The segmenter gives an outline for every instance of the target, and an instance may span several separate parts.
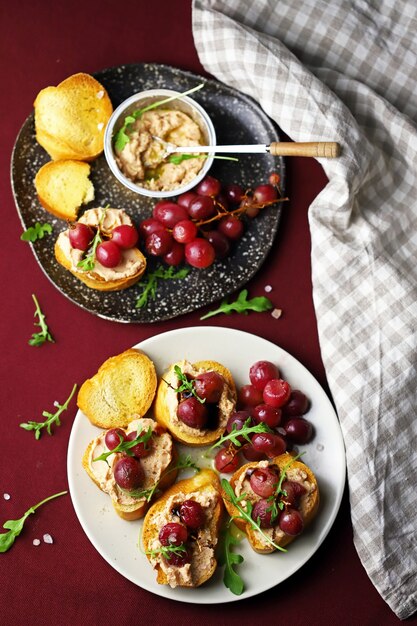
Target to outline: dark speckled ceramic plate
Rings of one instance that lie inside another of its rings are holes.
[[[50,158],[35,140],[33,113],[26,120],[17,138],[12,157],[12,187],[20,218],[25,229],[39,221],[53,224],[53,234],[31,245],[35,256],[46,275],[61,292],[75,304],[103,318],[121,322],[149,323],[169,319],[195,310],[230,295],[239,289],[254,275],[266,258],[274,240],[280,219],[280,205],[262,210],[256,219],[249,222],[245,234],[228,258],[204,270],[193,269],[184,280],[160,281],[155,299],[149,300],[145,308],[136,308],[136,302],[142,290],[140,283],[124,291],[105,293],[92,290],[79,281],[57,263],[52,251],[57,236],[66,226],[64,221],[54,218],[40,206],[33,183],[36,172]],[[194,97],[206,110],[211,117],[216,130],[218,144],[267,143],[278,140],[277,127],[253,100],[219,82],[167,66],[152,64],[136,64],[107,69],[94,75],[108,91],[114,107],[136,92],[153,88],[170,88],[183,92],[204,81],[206,85]],[[111,174],[103,155],[92,164],[91,179],[95,188],[95,201],[82,209],[108,205],[125,209],[136,223],[150,215],[155,201],[127,190]],[[239,162],[216,160],[209,173],[226,183],[236,182],[248,187],[265,182],[270,171],[278,171],[284,181],[283,160],[266,154],[239,155]]]

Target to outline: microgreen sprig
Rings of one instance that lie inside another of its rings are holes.
[[[185,374],[183,373],[178,365],[174,365],[174,371],[177,377],[181,384],[177,388],[173,388],[176,393],[180,393],[185,392],[194,396],[199,402],[203,404],[205,403],[205,399],[199,397],[195,389],[195,384],[193,379],[189,380]],[[166,381],[165,381],[168,386],[173,387]]]
[[[153,556],[161,555],[168,560],[169,560],[172,555],[177,555],[181,556],[188,550],[184,544],[176,545],[170,544],[166,546],[162,545],[160,548],[144,552],[148,555]]]
[[[181,163],[186,160],[194,158],[207,158],[211,155],[207,154],[198,154],[180,153],[178,154],[173,154],[169,156],[166,160],[171,163],[177,165]],[[234,161],[236,162],[240,160],[235,157],[230,157],[216,155],[212,158]]]
[[[239,438],[242,437],[249,443],[251,442],[249,435],[256,433],[269,433],[273,432],[263,421],[253,427],[251,424],[251,418],[249,417],[243,424],[241,429],[238,429],[236,424],[234,423],[231,430],[227,435],[223,435],[219,440],[210,447],[209,452],[215,448],[223,445],[226,441],[230,441],[237,447],[241,447],[242,444]]]
[[[238,531],[231,518],[230,518],[227,524],[226,524],[223,541],[223,553],[221,559],[221,564],[224,565],[223,583],[234,595],[241,595],[244,589],[244,583],[239,574],[235,571],[234,567],[243,563],[244,559],[242,555],[233,552],[233,547],[239,544],[240,540],[237,536]]]
[[[248,496],[244,493],[239,496],[237,496],[227,479],[222,479],[221,482],[222,487],[230,503],[232,503],[240,514],[235,516],[231,519],[241,519],[249,524],[255,531],[259,532],[266,542],[279,551],[286,552],[286,550],[277,544],[264,532],[259,523],[252,518],[252,513],[253,507],[252,503],[248,500]],[[246,501],[246,509],[241,504],[242,499]]]
[[[35,225],[28,228],[21,234],[20,239],[24,241],[33,243],[39,239],[43,239],[46,234],[51,234],[52,230],[52,226],[48,223],[44,223],[36,222]]]
[[[137,437],[132,440],[125,440],[119,435],[120,442],[115,448],[109,451],[103,453],[97,457],[93,459],[93,462],[100,461],[104,461],[108,464],[107,458],[111,455],[121,452],[125,453],[129,456],[135,456],[131,450],[131,449],[140,443],[147,444],[151,437],[153,432],[150,426],[146,432],[142,432],[141,428],[142,427],[138,426],[138,430]]]
[[[249,311],[262,312],[273,309],[273,304],[267,297],[263,296],[255,297],[249,300],[247,298],[248,294],[248,290],[244,289],[239,294],[235,301],[229,303],[225,299],[218,308],[200,317],[200,320],[204,320],[221,313],[228,315],[233,312],[248,314]]]
[[[35,431],[35,439],[40,439],[42,429],[46,428],[48,434],[51,435],[53,434],[51,430],[52,425],[60,426],[61,424],[60,417],[63,411],[67,410],[69,404],[76,390],[77,386],[75,383],[72,390],[66,401],[61,405],[56,401],[53,405],[57,407],[57,411],[53,414],[43,410],[42,416],[47,418],[44,422],[29,421],[26,423],[21,423],[20,426],[24,429],[30,431]]]
[[[60,496],[67,494],[67,491],[62,491],[46,498],[28,509],[21,518],[14,520],[9,520],[4,523],[3,526],[8,532],[0,534],[0,553],[4,553],[10,549],[22,531],[26,520],[29,516],[31,514],[35,513],[35,510],[49,501]]]
[[[282,489],[282,485],[287,476],[286,472],[293,462],[300,458],[303,453],[299,453],[290,459],[284,466],[280,472],[280,476],[278,481],[276,484],[274,493],[268,497],[268,502],[271,502],[271,506],[266,510],[271,513],[271,520],[274,521],[278,516],[279,512],[284,509],[285,503],[281,500],[277,502],[278,498],[282,496],[284,498],[288,495],[286,490]]]
[[[150,105],[134,111],[129,115],[125,117],[123,124],[114,137],[114,146],[117,152],[121,152],[130,140],[129,134],[130,126],[146,112],[153,109],[166,104],[174,100],[182,98],[201,89],[205,85],[202,83],[180,94],[174,95],[160,101],[151,103]]]
[[[156,292],[159,280],[176,280],[185,278],[188,274],[190,270],[187,268],[182,268],[176,271],[174,267],[164,268],[163,266],[159,266],[152,272],[147,272],[144,278],[139,283],[139,287],[143,287],[143,290],[136,302],[135,307],[138,308],[142,308],[147,305],[149,298],[154,299],[156,295]]]
[[[54,340],[49,330],[48,326],[46,322],[46,318],[40,307],[36,296],[32,293],[32,297],[35,304],[35,310],[34,317],[38,317],[38,321],[34,323],[39,326],[41,330],[37,333],[33,333],[31,337],[28,342],[30,346],[39,346],[48,341],[54,343]]]
[[[107,206],[102,211],[97,229],[93,239],[84,258],[77,263],[77,267],[85,271],[90,271],[94,270],[96,258],[96,251],[98,246],[103,240],[102,236],[101,229],[106,213]]]

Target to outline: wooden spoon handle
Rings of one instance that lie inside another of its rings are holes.
[[[341,151],[340,146],[337,142],[272,142],[269,147],[270,154],[277,156],[291,156],[314,157],[334,158],[339,156]]]

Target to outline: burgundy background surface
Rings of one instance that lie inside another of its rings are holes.
[[[21,516],[27,508],[50,494],[67,489],[66,458],[68,440],[76,410],[75,400],[62,419],[62,426],[40,440],[19,428],[20,421],[40,420],[42,411],[52,409],[54,400],[64,401],[73,386],[93,374],[105,359],[150,336],[179,327],[201,325],[199,312],[154,325],[125,325],[103,320],[83,311],[61,295],[38,267],[29,245],[19,240],[22,231],[11,192],[9,174],[11,150],[20,127],[31,111],[37,91],[80,71],[91,72],[125,63],[152,62],[167,64],[204,74],[193,45],[190,0],[129,1],[118,3],[107,0],[63,2],[3,1],[0,8],[1,132],[0,170],[2,230],[1,249],[1,395],[0,524]],[[0,623],[5,626],[45,624],[162,623],[237,624],[250,622],[322,625],[334,624],[389,625],[399,622],[375,590],[362,567],[353,545],[347,490],[340,511],[328,538],[309,562],[294,576],[270,591],[252,599],[219,606],[186,605],[155,596],[124,579],[101,558],[82,531],[68,495],[46,505],[29,518],[24,530],[10,551],[0,556]],[[261,295],[266,284],[274,286],[270,298],[283,312],[282,319],[274,320],[268,313],[214,317],[210,324],[247,330],[278,344],[302,362],[327,390],[320,354],[311,291],[310,266],[310,242],[307,218],[308,206],[327,181],[320,166],[313,160],[294,158],[287,162],[287,192],[291,200],[284,210],[276,242],[263,268],[248,285],[250,295]],[[34,330],[32,293],[36,293],[56,342],[35,349],[26,343]],[[31,541],[49,531],[55,544],[34,547]],[[12,496],[7,502],[2,496],[5,492]]]

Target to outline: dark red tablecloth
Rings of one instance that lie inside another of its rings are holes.
[[[5,1],[0,6],[1,122],[1,292],[1,425],[0,522],[19,517],[31,505],[53,493],[67,489],[66,458],[68,441],[76,409],[75,400],[62,418],[62,424],[51,437],[44,435],[39,441],[18,427],[21,421],[39,420],[43,410],[51,410],[54,400],[64,401],[74,383],[82,383],[105,359],[153,335],[171,329],[202,324],[199,311],[157,325],[121,324],[103,320],[75,306],[58,292],[37,265],[29,245],[19,240],[22,230],[12,195],[9,178],[11,152],[18,130],[31,111],[37,91],[79,71],[90,72],[126,63],[151,62],[167,64],[204,74],[193,45],[190,0],[147,2],[98,0],[61,2]],[[108,565],[94,549],[81,528],[68,495],[41,508],[29,520],[12,550],[0,556],[0,623],[6,626],[52,624],[115,624],[160,623],[239,624],[251,622],[297,624],[390,624],[398,621],[370,583],[353,546],[347,490],[331,533],[314,556],[301,570],[279,586],[253,599],[220,606],[187,605],[160,598],[130,583]],[[287,163],[287,192],[291,200],[285,207],[276,242],[264,266],[248,286],[251,295],[261,295],[266,284],[272,285],[271,299],[284,313],[277,321],[267,314],[236,315],[212,318],[211,324],[250,331],[279,345],[300,360],[327,390],[326,380],[320,356],[312,298],[310,274],[310,244],[307,215],[308,206],[326,182],[321,167],[313,160],[294,158]],[[38,348],[27,345],[34,328],[32,293],[37,295],[56,341]],[[46,532],[53,536],[54,544],[35,547],[32,541]]]

